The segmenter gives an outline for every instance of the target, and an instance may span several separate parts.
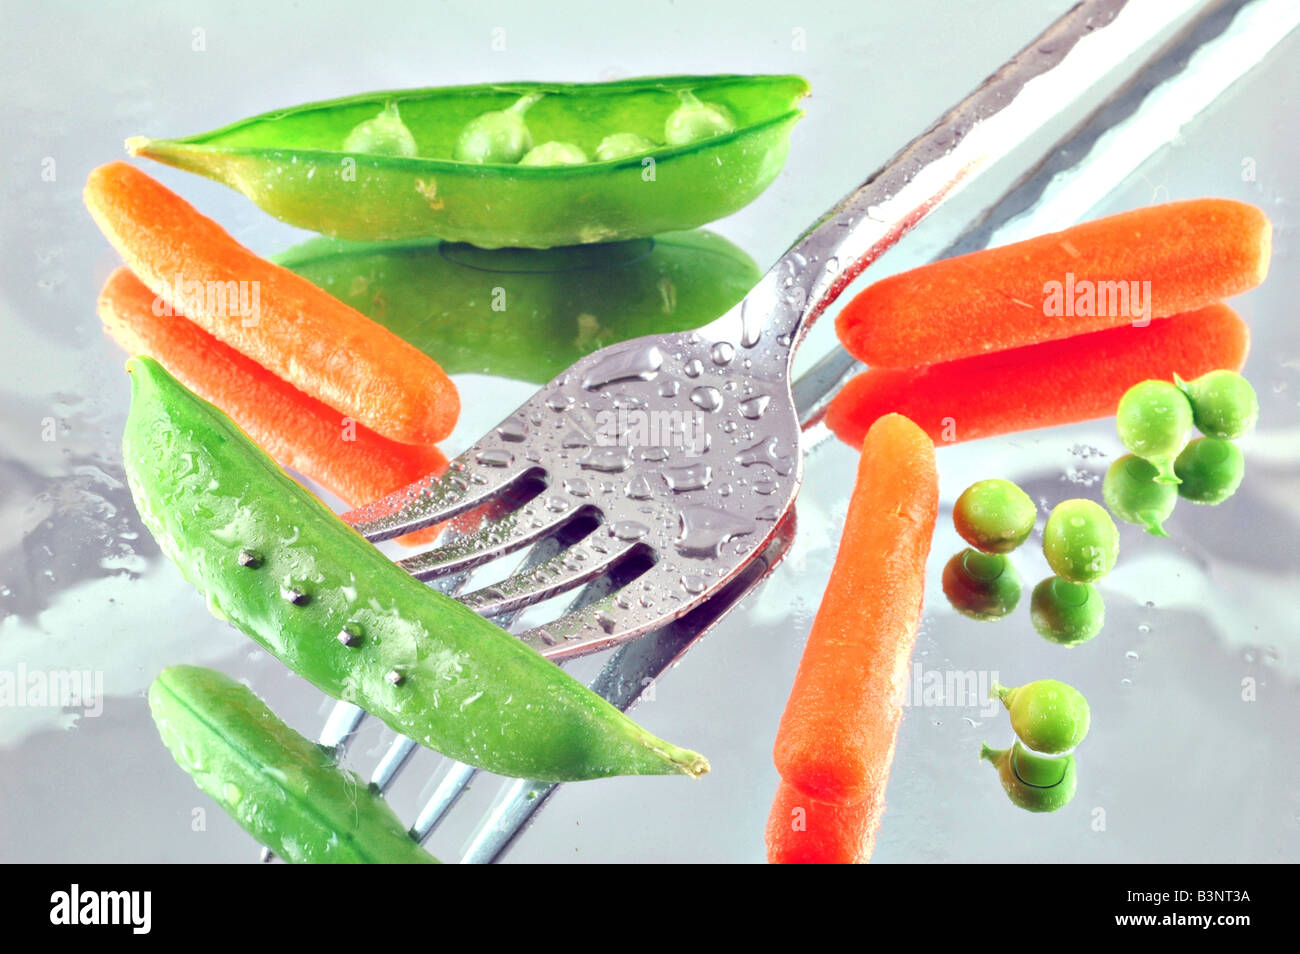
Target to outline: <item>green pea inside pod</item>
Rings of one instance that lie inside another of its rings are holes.
[[[1119,458],[1109,467],[1103,483],[1103,496],[1107,506],[1114,515],[1125,522],[1143,527],[1152,535],[1168,537],[1162,523],[1172,514],[1176,504],[1180,488],[1156,480],[1158,472],[1154,465],[1135,455],[1130,454]]]
[[[716,234],[701,230],[663,234],[652,239],[551,249],[487,249],[441,242],[357,243],[317,238],[283,252],[275,260],[394,332],[434,358],[449,373],[479,373],[544,384],[580,358],[607,345],[645,335],[696,329],[726,312],[756,284],[762,274],[747,253]]]
[[[618,132],[606,136],[598,145],[594,153],[594,158],[598,161],[610,161],[651,152],[658,147],[656,143],[648,138],[639,134],[631,132]]]
[[[539,92],[523,95],[509,108],[484,113],[468,122],[457,139],[451,156],[458,161],[482,164],[511,164],[519,162],[533,147],[533,138],[525,120],[525,113],[544,96]]]
[[[1175,385],[1165,381],[1147,380],[1131,387],[1121,399],[1117,411],[1117,429],[1122,442],[1129,451],[1153,464],[1157,470],[1157,482],[1175,484],[1179,481],[1171,464],[1187,442],[1193,425],[1192,407],[1186,395]]]
[[[1010,614],[1017,606],[1021,595],[1022,583],[1020,575],[1007,557],[1000,554],[988,554],[967,548],[952,557],[945,566],[942,578],[943,590],[952,606],[960,613],[971,618],[984,621],[999,619]]]
[[[520,161],[520,165],[533,166],[576,165],[586,163],[588,159],[585,153],[577,146],[571,143],[558,141],[548,141],[529,150]]]
[[[398,157],[413,157],[417,155],[417,147],[413,135],[402,121],[396,104],[388,103],[378,115],[355,126],[348,134],[342,146],[345,152]]]
[[[1233,495],[1244,477],[1244,457],[1239,447],[1231,442],[1210,437],[1203,437],[1191,441],[1175,461],[1175,471],[1181,480],[1176,493],[1197,504],[1218,505]]]
[[[1245,377],[1233,371],[1222,369],[1209,372],[1188,382],[1175,375],[1174,380],[1191,404],[1195,426],[1206,436],[1227,440],[1239,439],[1249,433],[1255,426],[1259,412],[1258,398],[1253,387]]]
[[[989,762],[997,769],[1003,787],[1011,801],[1024,810],[1041,813],[1057,811],[1071,801],[1077,789],[1077,770],[1074,756],[1044,756],[1029,751],[1018,740],[1008,749],[994,749],[986,744],[981,747],[980,758]]]
[[[988,479],[976,482],[966,489],[955,502],[953,517],[957,532],[972,546],[987,553],[1006,553],[1018,547],[1032,532],[1037,516],[1037,510],[1031,498],[1017,484],[1001,479]]]
[[[684,145],[734,131],[736,127],[735,121],[726,107],[719,104],[701,102],[692,90],[685,89],[678,91],[681,105],[669,115],[665,123],[664,140],[669,145]]]
[[[1054,573],[1070,581],[1082,583],[1094,582],[1109,573],[1117,559],[1119,544],[1118,530],[1104,508],[1093,501],[1081,497],[1060,502],[1050,513],[1044,530],[1043,541],[1044,554]]]
[[[1087,583],[1076,583],[1054,576],[1045,579],[1036,585],[1031,595],[1031,620],[1037,632],[1048,641],[1069,647],[1077,646],[1095,637],[1103,628],[1105,616],[1104,602],[1096,587]]]
[[[1086,737],[1090,724],[1090,708],[1084,695],[1068,684],[1053,679],[1045,679],[1010,688],[994,684],[991,694],[1002,702],[1009,712],[1013,729],[1021,742],[1036,752],[1050,754],[1060,754],[1075,748]]]

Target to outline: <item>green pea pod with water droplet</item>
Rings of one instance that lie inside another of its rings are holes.
[[[338,764],[332,752],[294,732],[249,689],[221,673],[200,667],[180,665],[163,669],[150,688],[147,700],[161,738],[182,769],[253,837],[290,863],[358,863],[425,864],[437,862],[408,835],[406,828],[377,791]]]
[[[128,483],[142,518],[163,551],[205,596],[213,613],[227,619],[321,691],[364,708],[395,730],[452,758],[498,774],[552,781],[567,781],[626,774],[703,774],[709,766],[703,757],[660,740],[529,647],[459,603],[409,576],[285,473],[220,411],[190,393],[151,358],[131,358],[132,399],[122,446]]]
[[[620,243],[546,249],[482,249],[467,245],[422,241],[403,243],[355,243],[318,237],[284,252],[274,259],[434,357],[449,374],[480,372],[543,384],[584,356],[605,346],[640,336],[695,329],[711,321],[740,301],[762,275],[747,253],[716,234],[701,230],[672,233]]]
[[[642,78],[592,84],[513,83],[377,92],[276,110],[209,132],[178,139],[129,139],[128,151],[212,178],[244,193],[268,213],[291,224],[336,237],[362,241],[437,238],[489,247],[517,246],[538,248],[623,240],[696,227],[738,211],[767,189],[783,166],[808,83],[799,76],[719,75]],[[367,137],[348,137],[391,107],[414,143],[415,155],[349,150]],[[567,142],[592,162],[521,166],[519,159],[536,143]],[[614,134],[631,134],[650,147],[646,152],[599,149]]]

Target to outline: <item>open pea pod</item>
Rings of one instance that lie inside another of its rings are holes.
[[[468,245],[433,242],[395,243],[354,243],[320,237],[289,249],[275,260],[385,326],[431,356],[449,373],[484,373],[542,384],[583,356],[609,344],[639,336],[696,328],[719,316],[741,299],[759,281],[760,270],[745,252],[718,235],[703,230],[673,233],[620,243],[547,249],[483,249]]]
[[[493,248],[512,246],[539,248],[623,240],[696,227],[735,212],[756,198],[776,177],[787,155],[790,131],[803,113],[796,106],[809,90],[800,76],[718,76],[644,78],[597,84],[512,83],[370,93],[261,114],[214,131],[180,139],[128,139],[128,150],[220,181],[240,191],[278,219],[331,236],[361,241],[435,238]],[[516,128],[472,140],[487,115],[514,117]],[[513,136],[500,162],[482,145],[496,135],[498,144]],[[540,146],[536,158],[518,154],[533,144]],[[480,161],[453,158],[475,153]],[[596,159],[613,151],[619,158]]]

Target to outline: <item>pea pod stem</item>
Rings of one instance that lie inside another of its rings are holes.
[[[513,113],[521,117],[525,116],[529,109],[546,96],[545,92],[540,91],[536,91],[521,96],[515,103],[508,107],[508,111]]]

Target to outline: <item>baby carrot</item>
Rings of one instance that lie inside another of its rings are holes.
[[[1227,306],[1218,304],[1143,327],[1122,327],[1067,339],[913,369],[871,369],[852,379],[832,401],[824,421],[844,442],[857,447],[874,421],[893,411],[915,421],[937,443],[949,443],[1111,416],[1128,387],[1150,378],[1170,380],[1175,373],[1188,380],[1217,368],[1241,369],[1248,351],[1249,335],[1246,324]]]
[[[772,864],[856,864],[869,862],[874,846],[875,836],[884,808],[883,799],[870,798],[861,803],[838,805],[818,800],[803,794],[788,782],[780,781],[770,814],[766,831],[767,859]]]
[[[937,514],[938,490],[933,444],[923,431],[904,416],[889,414],[875,422],[865,438],[855,486],[832,573],[811,630],[777,735],[773,758],[782,777],[802,793],[843,806],[883,798],[902,710],[902,695],[921,610],[925,567]]]
[[[456,387],[434,361],[413,346],[295,274],[258,257],[173,192],[120,160],[93,170],[85,187],[85,202],[97,224],[122,255],[129,267],[152,291],[209,333],[306,393],[389,438],[409,444],[433,444],[449,435],[460,411]]]
[[[873,367],[906,367],[934,364],[1192,311],[1247,290],[1262,282],[1268,270],[1272,227],[1263,212],[1251,205],[1223,199],[1196,199],[1138,209],[1013,244],[947,259],[881,280],[860,293],[837,317],[837,332],[847,350]]]
[[[154,312],[155,295],[126,268],[118,268],[109,278],[99,296],[99,313],[109,335],[129,353],[153,356],[188,388],[225,411],[243,430],[280,462],[322,484],[353,507],[383,497],[428,474],[444,470],[447,461],[436,447],[399,444],[379,435],[360,424],[348,425],[342,414],[299,391],[248,358],[220,342],[182,316],[160,316]]]

